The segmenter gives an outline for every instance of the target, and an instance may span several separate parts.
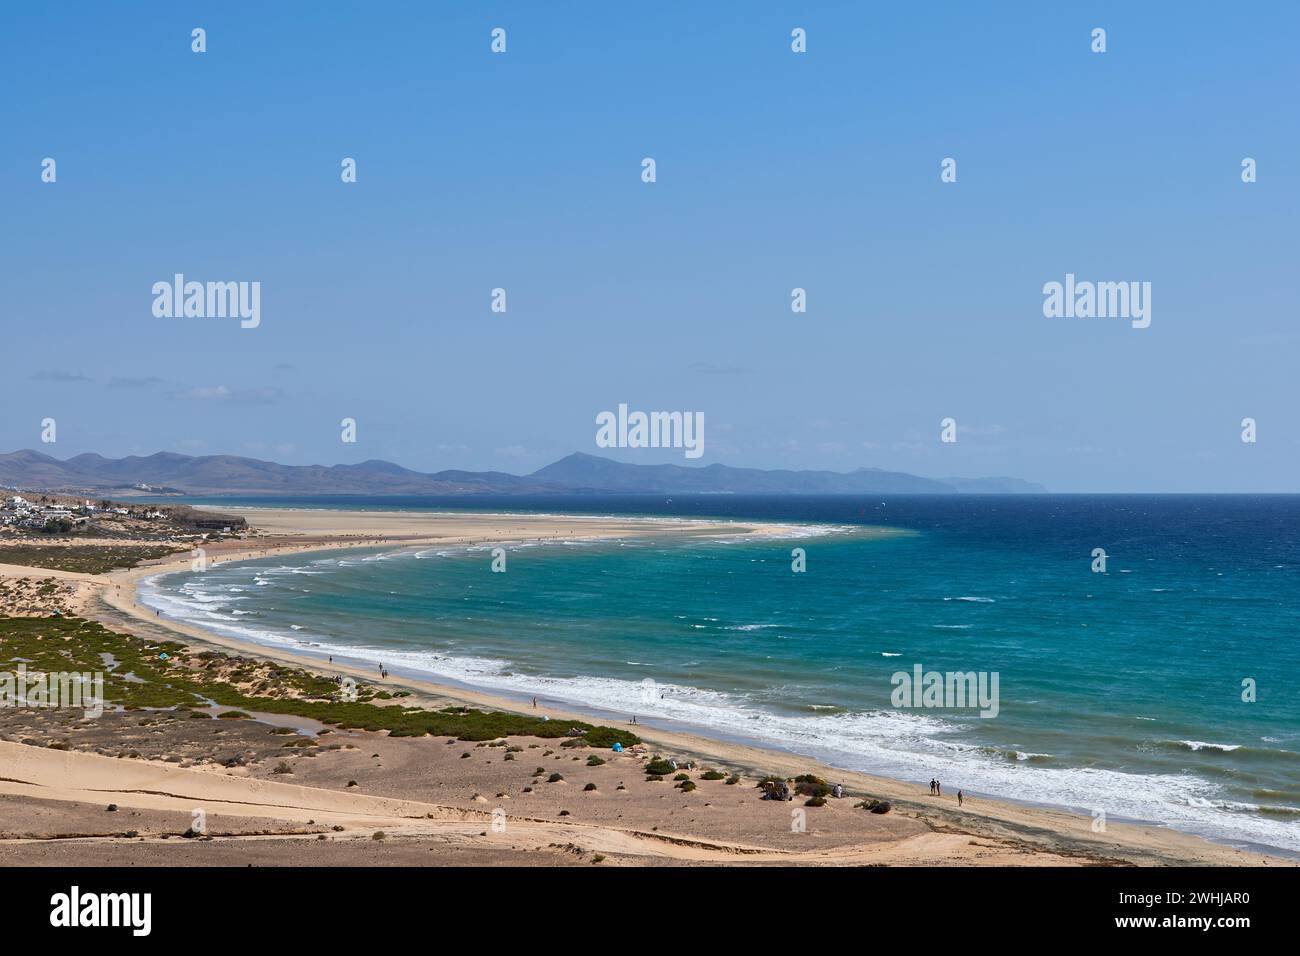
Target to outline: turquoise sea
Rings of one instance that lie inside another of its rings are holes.
[[[1300,496],[1115,496],[706,498],[473,499],[475,509],[801,521],[799,537],[631,538],[611,543],[508,544],[506,573],[492,573],[488,548],[388,548],[276,558],[153,579],[141,592],[163,614],[236,636],[557,703],[651,724],[676,725],[787,749],[845,767],[924,782],[937,776],[948,789],[1070,807],[1112,819],[1155,821],[1236,844],[1300,850]],[[928,671],[997,674],[999,698],[995,718],[969,707],[894,707],[892,676],[919,666]],[[446,510],[465,507],[465,499],[247,501],[222,503]],[[806,572],[792,572],[792,548],[806,551]],[[1096,547],[1108,554],[1105,574],[1091,570]],[[889,528],[889,536],[861,534],[863,526]]]

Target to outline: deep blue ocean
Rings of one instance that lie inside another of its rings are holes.
[[[1067,806],[1109,818],[1156,821],[1234,843],[1300,849],[1300,496],[1112,496],[661,497],[194,499],[235,510],[241,505],[653,515],[807,522],[803,536],[677,540],[649,536],[606,543],[509,544],[506,573],[492,573],[488,548],[391,548],[276,558],[157,579],[141,593],[164,613],[238,636],[524,696],[579,706],[620,719],[688,726],[806,754],[840,766],[924,782],[937,776],[948,789]],[[894,707],[892,677],[919,666],[925,671],[997,674],[998,714],[983,718],[975,707]],[[806,572],[792,572],[792,548],[806,553]],[[1092,571],[1096,547],[1107,553],[1105,573]]]

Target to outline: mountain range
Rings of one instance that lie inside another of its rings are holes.
[[[715,464],[701,467],[631,464],[577,452],[527,475],[455,470],[421,473],[380,459],[345,465],[288,465],[231,455],[190,456],[166,452],[112,459],[88,452],[63,461],[29,449],[0,455],[0,486],[32,491],[108,494],[141,493],[199,495],[354,495],[591,494],[872,494],[1043,493],[1043,486],[1015,478],[933,479],[872,468],[843,472],[808,470],[763,470]]]

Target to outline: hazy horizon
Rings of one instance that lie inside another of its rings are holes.
[[[528,476],[550,465],[576,454],[629,464],[676,464],[686,468],[703,468],[722,463],[669,461],[653,462],[640,461],[628,454],[616,455],[603,450],[597,454],[575,449],[532,469],[470,469],[451,464],[443,468],[428,471],[410,466],[399,460],[380,458],[364,460],[394,464],[422,474],[432,474],[442,471],[499,472],[520,477]],[[1021,491],[1013,494],[1080,495],[1249,495],[1255,494],[1294,495],[1299,491],[1247,492],[1204,489],[1169,492],[1118,489],[1107,491],[1076,489],[1065,491],[1045,486],[1043,491]],[[929,474],[910,472],[900,469],[863,465],[858,467],[831,468],[793,467],[786,469],[762,469],[758,470],[822,471],[846,474],[861,470],[873,470],[902,473],[932,480],[998,478],[1019,479],[1039,485],[1044,484],[1026,476],[1006,474]],[[319,460],[291,463],[279,461],[273,458],[219,451],[198,455],[160,449],[152,453],[134,456],[144,458],[159,454],[172,454],[195,458],[210,457],[237,457],[283,465],[293,464],[302,467],[334,467],[340,465],[357,465],[365,462]],[[0,456],[26,451],[44,454],[61,462],[65,462],[82,454],[100,454],[96,452],[81,452],[66,457],[44,451],[40,448],[27,448],[1,452]],[[284,495],[282,497],[356,497],[352,494],[329,492],[303,492]],[[748,492],[685,492],[673,492],[678,496],[732,494],[741,497],[752,495]],[[640,495],[658,496],[660,492],[592,492],[596,496],[608,494],[634,497]],[[931,495],[937,492],[882,492],[889,497],[905,496],[913,494]],[[797,494],[793,493],[769,492],[751,496],[777,498]],[[229,492],[233,497],[259,497],[263,492]],[[850,496],[856,493],[822,492],[799,493],[832,497],[842,494]],[[1003,492],[974,492],[962,491],[953,494],[973,495],[998,494]],[[215,493],[201,492],[184,497],[220,497]],[[481,495],[487,497],[502,497],[511,494],[504,492],[488,492]],[[101,456],[112,461],[132,456]],[[452,497],[451,493],[440,495],[422,495],[426,497]],[[408,493],[399,493],[397,497],[413,497]],[[373,497],[385,497],[383,493]],[[479,493],[464,493],[472,496]],[[520,492],[525,495],[534,493]]]

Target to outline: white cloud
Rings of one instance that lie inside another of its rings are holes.
[[[232,389],[225,385],[193,387],[172,392],[171,397],[178,400],[195,401],[214,401],[253,404],[271,404],[279,400],[283,394],[282,390],[274,386],[246,389]]]

